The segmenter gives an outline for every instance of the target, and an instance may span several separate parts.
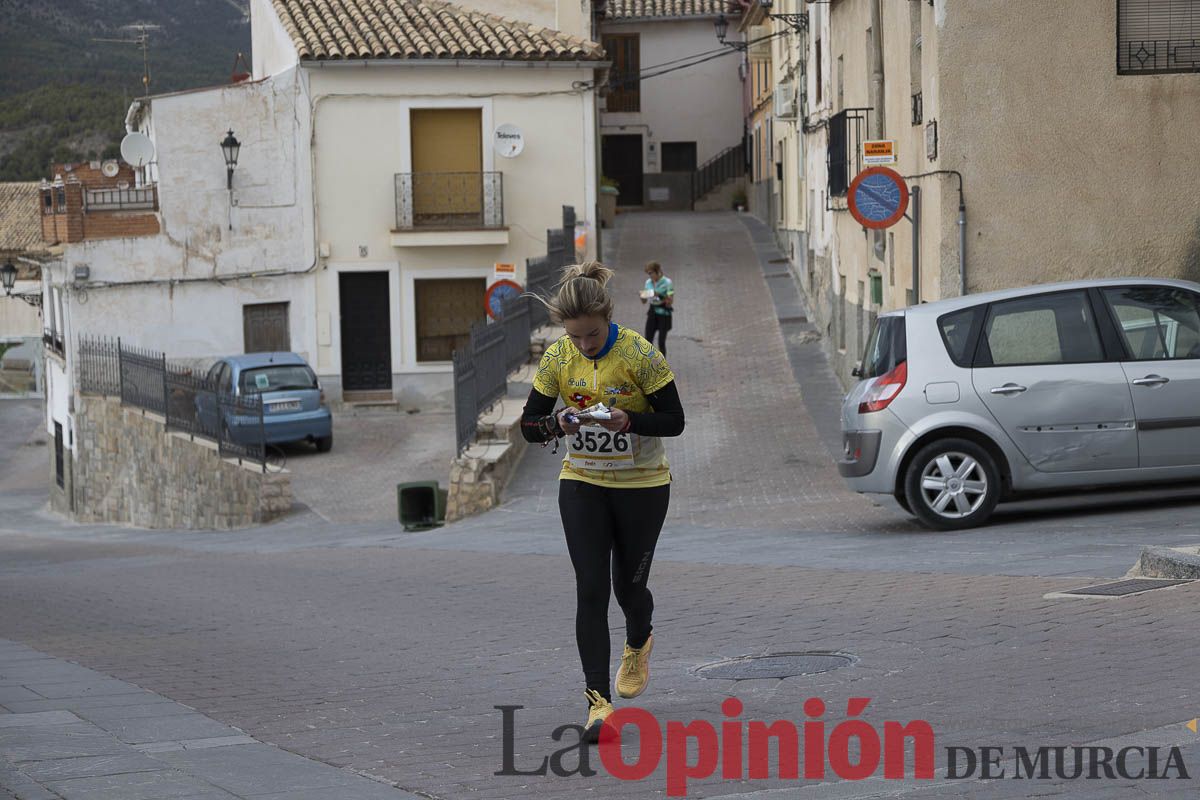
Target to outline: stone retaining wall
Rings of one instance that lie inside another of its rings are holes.
[[[80,522],[129,524],[150,528],[206,529],[234,529],[267,522],[289,512],[293,501],[290,472],[271,469],[264,473],[261,466],[219,456],[216,443],[165,430],[163,417],[121,404],[116,398],[77,397],[75,418],[79,442],[70,466],[70,486],[53,504]],[[54,442],[50,443],[51,475],[54,469]]]

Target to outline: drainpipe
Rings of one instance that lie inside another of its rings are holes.
[[[911,200],[910,204],[912,221],[912,270],[913,300],[912,305],[919,305],[921,301],[920,296],[920,237],[921,230],[920,226],[921,218],[921,187],[913,186],[910,191]]]
[[[902,176],[908,181],[930,176],[951,175],[958,179],[959,207],[958,223],[959,229],[959,274],[960,296],[966,295],[967,275],[966,246],[966,210],[962,174],[956,170],[936,170],[915,175]],[[913,186],[910,191],[911,203],[914,207],[913,216],[914,237],[919,233],[919,187]],[[914,265],[919,254],[916,238],[914,238]],[[916,288],[916,267],[914,266],[914,289]]]
[[[960,197],[958,223],[959,229],[959,264],[960,296],[964,296],[967,294],[966,281],[966,215],[965,206],[960,183]]]
[[[873,65],[871,77],[871,104],[875,112],[874,118],[870,127],[872,138],[881,139],[884,133],[884,74],[882,36],[882,16],[880,4],[880,0],[869,0],[871,17],[871,46],[873,58]]]

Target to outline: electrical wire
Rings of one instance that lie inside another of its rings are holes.
[[[724,46],[717,50],[703,51],[639,70],[635,75],[624,76],[617,73],[621,83],[645,80],[695,66],[719,58],[738,53],[744,52],[744,48]],[[790,34],[791,30],[781,30],[749,41],[745,43],[746,48],[782,36]]]

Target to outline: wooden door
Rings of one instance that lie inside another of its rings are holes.
[[[410,113],[411,147],[413,179],[413,227],[466,227],[483,224],[483,198],[482,113],[480,108],[463,109],[413,109]]]

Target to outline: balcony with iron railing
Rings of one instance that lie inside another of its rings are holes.
[[[508,232],[504,217],[502,172],[414,172],[395,174],[395,194],[396,224],[391,234],[392,246],[469,245],[502,245],[508,243]]]
[[[84,192],[84,212],[145,210],[157,210],[157,185],[139,187],[109,187],[94,189],[86,188]]]
[[[124,238],[157,235],[160,231],[157,185],[133,187],[121,184],[89,186],[77,180],[53,183],[45,182],[40,191],[39,203],[43,241],[50,243],[70,243],[93,239]]]

